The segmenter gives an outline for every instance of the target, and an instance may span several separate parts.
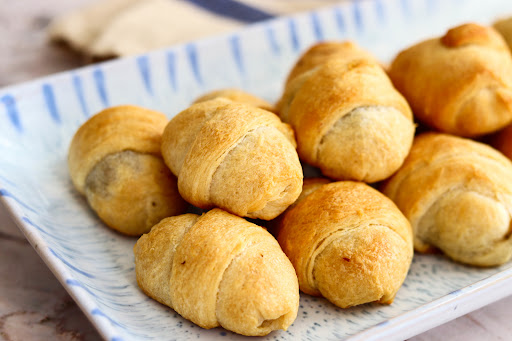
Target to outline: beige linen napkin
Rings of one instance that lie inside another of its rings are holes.
[[[174,0],[108,0],[95,3],[88,7],[55,19],[51,24],[48,31],[51,41],[63,41],[73,48],[91,57],[102,58],[137,54],[210,35],[231,31],[245,24],[285,14],[302,11],[335,3],[333,0]]]

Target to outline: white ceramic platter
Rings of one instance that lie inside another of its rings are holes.
[[[147,298],[136,286],[132,248],[135,239],[124,237],[106,228],[95,216],[71,185],[66,166],[67,148],[76,129],[90,116],[105,107],[125,103],[140,105],[165,112],[170,118],[186,107],[195,97],[210,89],[236,86],[275,102],[279,96],[285,76],[300,52],[314,42],[323,39],[352,39],[371,51],[384,62],[388,62],[401,48],[428,37],[441,34],[449,27],[468,21],[490,23],[497,18],[512,13],[512,2],[508,0],[467,1],[447,0],[382,0],[345,2],[340,6],[257,24],[231,34],[194,42],[139,56],[95,65],[0,90],[0,196],[25,235],[56,276],[107,340],[186,340],[190,339],[229,340],[243,337],[221,329],[204,330],[183,319],[173,311]],[[392,305],[369,304],[345,310],[339,309],[323,299],[302,295],[298,318],[287,332],[274,332],[263,339],[310,340],[346,339],[405,339],[512,293],[512,264],[490,269],[471,268],[454,263],[440,256],[416,255],[409,274]]]

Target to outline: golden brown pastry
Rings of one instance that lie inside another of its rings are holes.
[[[334,59],[344,61],[345,63],[359,59],[366,59],[370,61],[376,62],[376,59],[368,52],[361,48],[356,44],[350,41],[339,42],[335,41],[327,41],[313,44],[298,60],[289,74],[286,83],[287,86],[293,79],[302,74],[313,69],[318,66],[330,60]]]
[[[287,211],[281,221],[278,240],[283,250],[290,259],[297,273],[300,289],[305,293],[316,296],[323,296],[336,305],[343,308],[370,302],[391,303],[404,280],[410,266],[413,254],[412,232],[409,223],[393,202],[374,189],[363,183],[350,181],[327,183],[323,180],[305,179],[304,190],[295,206]]]
[[[140,288],[152,298],[172,308],[185,318],[204,328],[214,328],[220,326],[243,335],[265,335],[274,330],[288,328],[296,318],[299,302],[299,289],[294,269],[274,238],[264,229],[219,209],[214,209],[201,216],[189,214],[164,219],[152,229],[150,233],[142,236],[134,247],[137,281]]]
[[[274,111],[275,110],[273,106],[265,100],[243,91],[235,88],[228,88],[226,89],[222,89],[209,92],[196,99],[194,102],[194,104],[218,98],[225,98],[230,100],[234,102],[244,103],[250,105],[263,109],[270,111]]]
[[[397,89],[407,98],[416,117],[423,122],[440,131],[462,136],[472,137],[496,131],[507,125],[512,119],[512,57],[503,39],[494,29],[473,24],[466,24],[450,29],[443,37],[428,40],[402,51],[394,60],[389,71],[389,75]]]
[[[347,61],[333,59],[317,67],[294,78],[287,86],[279,104],[279,114],[283,121],[289,123],[295,129],[299,156],[308,163],[321,169],[324,175],[335,179],[374,182],[385,179],[400,167],[410,148],[414,133],[414,126],[410,109],[404,98],[396,91],[382,68],[377,64],[366,59]]]
[[[512,163],[500,153],[489,146],[470,140],[438,133],[426,133],[416,137],[410,154],[401,168],[383,187],[383,192],[393,200],[410,221],[414,232],[414,241],[415,249],[420,252],[427,252],[439,249],[456,261],[479,266],[495,266],[508,261],[512,254],[511,225],[512,201]]]
[[[187,205],[178,192],[176,179],[166,167],[160,154],[161,136],[168,120],[162,113],[128,105],[109,108],[93,116],[78,129],[70,145],[68,157],[69,172],[73,183],[77,190],[85,196],[90,206],[109,227],[128,235],[140,235],[148,231],[156,223],[165,217],[184,213]]]
[[[512,49],[512,17],[508,18],[507,18],[496,21],[493,25],[493,26],[502,36],[510,49]]]
[[[189,202],[200,208],[206,209],[217,206],[237,215],[270,220],[277,216],[293,203],[300,193],[302,186],[302,169],[294,145],[293,130],[286,124],[282,123],[276,115],[262,109],[221,98],[195,104],[180,113],[171,120],[164,131],[162,145],[162,154],[166,163],[173,173],[178,176],[178,185],[181,195]]]

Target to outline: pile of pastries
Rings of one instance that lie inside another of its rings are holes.
[[[265,335],[276,329],[287,329],[297,317],[300,290],[309,295],[322,296],[341,308],[372,302],[391,303],[407,275],[414,252],[441,252],[454,261],[476,266],[498,266],[512,257],[512,161],[512,57],[506,41],[512,42],[512,21],[496,23],[496,29],[469,23],[448,30],[444,36],[424,41],[399,53],[388,69],[353,42],[322,42],[305,51],[288,75],[282,95],[276,106],[234,88],[207,93],[169,121],[164,114],[133,106],[121,106],[105,109],[80,126],[71,143],[68,161],[72,183],[106,225],[126,235],[141,236],[134,248],[137,282],[142,291],[203,328],[221,327],[245,335]],[[301,162],[319,168],[325,178],[304,178]],[[243,218],[266,220],[268,230]],[[190,204],[205,211],[202,215],[187,213]]]

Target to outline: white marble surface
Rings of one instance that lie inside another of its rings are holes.
[[[0,203],[0,340],[14,341],[21,340],[100,340],[100,336],[45,265],[12,221],[5,207]],[[0,87],[59,71],[73,68],[83,63],[79,57],[58,47],[48,45],[45,38],[44,29],[51,17],[90,2],[91,0],[60,1],[56,0],[37,1],[33,0],[0,0]],[[462,317],[416,336],[410,340],[508,340],[512,338],[512,328],[507,318],[512,312],[512,297],[508,297]]]

